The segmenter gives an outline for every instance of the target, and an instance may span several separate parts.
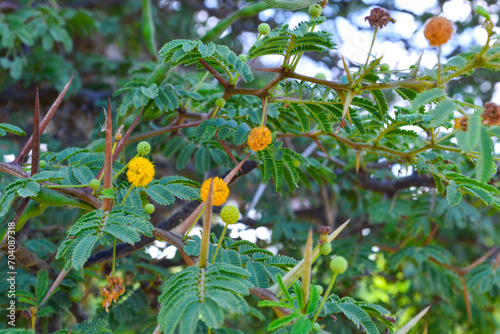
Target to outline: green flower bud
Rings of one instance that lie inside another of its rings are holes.
[[[48,163],[44,160],[40,160],[39,163],[39,167],[41,168],[45,168],[47,164]]]
[[[93,190],[97,190],[101,185],[101,183],[98,179],[94,179],[90,181],[90,186]]]
[[[247,59],[246,55],[242,54],[241,54],[237,57],[244,62],[248,61],[247,60]]]
[[[147,214],[152,214],[155,210],[155,206],[152,204],[149,203],[145,205],[144,210]]]
[[[390,70],[390,68],[389,64],[385,63],[384,63],[380,65],[380,71],[382,72],[386,72]]]
[[[322,7],[318,4],[313,4],[315,5],[311,5],[308,10],[309,15],[314,18],[320,16],[322,12]]]
[[[334,256],[330,263],[330,269],[335,273],[340,274],[344,273],[347,269],[348,268],[348,264],[347,260],[344,257],[340,256]]]
[[[141,141],[137,146],[137,152],[141,155],[146,155],[150,152],[151,148],[151,147],[149,143],[145,141]]]
[[[321,254],[325,255],[325,256],[330,254],[332,250],[332,246],[330,242],[325,242],[324,244],[320,246],[320,250]]]
[[[226,101],[222,98],[218,98],[215,103],[218,108],[223,108],[225,105]]]
[[[223,222],[227,224],[235,224],[239,220],[240,214],[238,208],[234,206],[229,205],[224,207],[221,211],[220,216]]]
[[[258,27],[258,32],[263,35],[266,35],[270,33],[271,29],[269,24],[265,23],[260,23]]]
[[[323,73],[318,73],[315,75],[315,79],[316,78],[324,80],[327,80],[327,78],[325,74]]]

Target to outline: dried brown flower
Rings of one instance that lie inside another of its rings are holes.
[[[495,125],[500,125],[500,106],[492,102],[488,102],[484,104],[484,108],[483,113],[482,112],[481,116],[483,119],[482,123],[490,126]]]
[[[109,307],[114,300],[115,304],[119,296],[124,293],[125,289],[123,285],[122,286],[123,281],[120,277],[116,276],[112,277],[113,276],[106,276],[108,283],[106,286],[100,288],[101,290],[101,294],[104,298],[102,304],[108,314],[109,312]]]
[[[371,27],[375,27],[382,28],[388,24],[390,22],[394,23],[395,21],[390,15],[388,11],[382,8],[377,7],[377,8],[372,9],[370,12],[370,16],[365,17],[365,21],[368,21]]]
[[[332,230],[332,228],[328,226],[320,226],[318,229],[318,230],[320,233],[320,234],[324,235],[324,234],[328,235]]]
[[[439,46],[444,44],[449,41],[453,33],[453,29],[452,22],[447,19],[443,17],[432,17],[427,23],[424,31],[424,35],[429,42],[429,46]]]
[[[468,119],[468,118],[464,116],[465,117],[459,118],[461,119],[456,118],[454,121],[454,128],[456,129],[460,128],[464,131],[467,131]]]

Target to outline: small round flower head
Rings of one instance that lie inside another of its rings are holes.
[[[384,63],[380,65],[380,71],[382,72],[386,72],[390,70],[390,65],[386,63]]]
[[[149,203],[145,205],[144,210],[147,214],[152,214],[155,210],[155,206],[153,204]]]
[[[226,101],[222,98],[218,98],[215,103],[218,108],[223,108],[225,105]]]
[[[143,156],[149,154],[151,147],[149,143],[145,141],[141,141],[137,146],[137,150],[138,154],[143,155]]]
[[[395,21],[390,15],[388,11],[382,8],[377,7],[372,9],[369,16],[365,17],[365,21],[368,21],[371,27],[374,28],[376,27],[381,28],[385,27],[389,22],[390,22],[394,23]]]
[[[484,104],[484,108],[483,113],[482,112],[481,116],[483,119],[482,123],[490,126],[495,125],[500,125],[500,106],[492,102],[488,102]]]
[[[326,80],[327,78],[325,74],[320,72],[319,74],[318,72],[315,76],[315,78],[322,79],[322,80]]]
[[[330,268],[334,273],[341,274],[345,272],[347,270],[348,264],[347,260],[344,257],[340,256],[335,256],[330,262]]]
[[[322,255],[328,255],[330,254],[332,250],[332,246],[330,242],[324,242],[320,247],[320,251]]]
[[[258,32],[263,35],[266,35],[270,33],[271,29],[269,24],[265,23],[260,23],[258,27]]]
[[[215,177],[213,184],[213,195],[212,206],[218,206],[224,204],[228,197],[229,193],[229,189],[226,183],[219,177]],[[208,201],[207,200],[210,188],[210,185],[212,178],[210,178],[203,183],[200,191],[200,195],[204,202]]]
[[[239,220],[240,214],[240,213],[237,207],[230,205],[224,207],[221,211],[220,216],[223,222],[227,224],[235,224]]]
[[[448,42],[451,37],[453,33],[453,29],[452,22],[447,19],[443,17],[432,17],[427,23],[424,31],[424,35],[428,41],[430,46],[440,46]]]
[[[39,167],[41,168],[45,168],[47,164],[48,163],[44,160],[40,160],[39,163]]]
[[[322,12],[322,7],[318,4],[313,4],[308,8],[308,12],[311,17],[315,18],[320,16]]]
[[[272,138],[271,131],[266,127],[264,127],[260,126],[262,127],[253,128],[249,136],[248,137],[247,144],[249,145],[250,149],[256,152],[264,149],[272,142]]]
[[[248,61],[247,60],[247,59],[246,55],[242,54],[241,54],[237,56],[239,57],[238,58],[244,62]]]
[[[90,186],[93,190],[97,190],[101,185],[101,182],[97,179],[92,179],[90,182]]]
[[[135,187],[143,187],[150,183],[153,179],[155,174],[154,164],[147,159],[142,157],[136,157],[130,161],[126,175],[129,182]]]

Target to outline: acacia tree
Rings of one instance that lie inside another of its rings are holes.
[[[497,70],[500,65],[500,47],[489,12],[480,6],[475,9],[487,34],[487,42],[441,63],[441,46],[453,38],[453,24],[442,16],[429,20],[423,33],[438,55],[438,63],[431,69],[420,67],[422,56],[410,70],[391,69],[371,46],[364,64],[351,64],[345,59],[340,80],[327,80],[325,74],[307,75],[295,72],[304,54],[336,51],[336,37],[320,28],[327,18],[320,14],[328,2],[269,1],[248,5],[207,33],[203,40],[174,39],[157,50],[151,2],[143,1],[143,35],[149,50],[158,60],[140,63],[113,97],[115,109],[108,98],[102,130],[88,147],[63,146],[60,151],[40,151],[40,139],[74,82],[72,76],[41,121],[37,90],[32,134],[10,163],[0,163],[3,179],[0,214],[4,219],[1,263],[5,273],[14,272],[16,284],[1,283],[3,311],[21,332],[88,332],[239,333],[382,332],[406,333],[414,327],[434,333],[465,331],[490,332],[498,326],[499,251],[497,170],[494,149],[500,122],[500,106],[488,101],[479,106],[446,89],[455,80],[475,75],[476,69]],[[2,18],[3,46],[9,50],[2,63],[14,80],[19,79],[37,52],[62,46],[72,49],[71,33],[95,28],[91,12],[42,6],[18,8]],[[287,10],[307,9],[310,19],[293,27],[259,24],[257,40],[245,54],[236,55],[228,46],[210,42],[238,19],[254,15],[270,6]],[[239,222],[253,228],[263,226],[272,231],[272,242],[254,242],[225,236],[228,226]],[[177,247],[174,259],[154,261],[142,249],[159,239]],[[386,10],[375,7],[367,18],[376,40],[378,31],[394,21]],[[25,135],[26,124],[0,124],[0,134]],[[280,55],[282,62],[279,67],[255,67],[256,61],[268,55]],[[412,167],[415,173],[404,177],[391,173],[391,165]],[[243,217],[236,206],[225,204],[230,195],[247,212]],[[34,48],[27,56],[10,50],[22,50],[27,45]],[[218,214],[224,226],[210,226]],[[202,227],[200,235],[188,233],[198,224]],[[14,327],[7,322],[5,332],[11,333]],[[247,214],[257,207],[259,216]]]

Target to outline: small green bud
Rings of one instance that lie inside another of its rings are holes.
[[[155,206],[152,204],[149,203],[145,205],[144,210],[147,214],[152,214],[155,210]]]
[[[380,71],[382,72],[386,72],[390,70],[390,68],[389,64],[385,63],[384,63],[380,65]]]
[[[47,164],[48,163],[44,160],[40,160],[39,163],[39,167],[41,168],[45,168]]]
[[[328,241],[328,239],[329,235],[327,234],[321,234],[320,237],[321,242],[324,243]]]
[[[355,87],[354,90],[355,93],[359,93],[361,89],[359,87]]]
[[[222,98],[218,98],[215,103],[218,108],[223,108],[225,105],[226,101]]]
[[[101,182],[97,179],[92,179],[90,182],[90,186],[93,190],[97,190],[101,185]]]
[[[314,323],[312,327],[313,332],[319,332],[321,329],[321,325],[318,323]]]
[[[145,141],[141,141],[137,146],[137,152],[141,155],[146,155],[150,152],[151,148],[151,147],[149,143]]]
[[[326,255],[325,256],[330,254],[332,250],[332,246],[330,242],[324,242],[320,247],[320,251],[322,255]]]
[[[299,167],[300,165],[300,161],[296,159],[295,160],[294,158],[293,163],[295,167]]]
[[[235,224],[239,220],[240,214],[240,213],[237,207],[230,205],[224,207],[221,211],[220,216],[223,222],[227,224]]]
[[[248,61],[247,60],[247,59],[246,55],[242,54],[241,54],[237,57],[244,62]]]
[[[266,35],[270,33],[271,29],[269,24],[265,23],[260,23],[258,27],[258,32],[263,35]]]
[[[315,75],[315,79],[316,78],[324,80],[327,80],[327,78],[325,74],[323,73],[318,73]]]
[[[335,273],[340,274],[344,273],[347,269],[348,268],[348,264],[347,260],[344,257],[340,256],[334,256],[330,263],[330,269]]]
[[[320,16],[322,12],[322,7],[318,4],[313,4],[315,5],[311,5],[308,10],[309,15],[314,18]]]
[[[323,287],[320,285],[314,285],[314,287],[320,296],[321,295],[323,294]]]

